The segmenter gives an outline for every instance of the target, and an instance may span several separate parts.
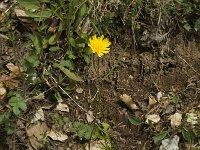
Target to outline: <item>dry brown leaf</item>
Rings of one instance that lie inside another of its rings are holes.
[[[111,149],[111,146],[110,141],[100,140],[98,141],[91,141],[90,144],[86,144],[85,150],[101,150],[105,149],[105,145],[109,146]],[[106,142],[108,143],[105,143]]]
[[[48,29],[48,32],[53,33],[55,33],[57,30],[58,22],[58,18],[53,18],[50,26]]]
[[[163,96],[163,93],[161,91],[157,93],[157,97],[158,103],[160,101]]]
[[[10,71],[12,72],[8,75],[13,76],[15,76],[13,75],[17,76],[21,74],[22,72],[22,68],[21,68],[18,66],[16,66],[12,63],[8,63],[6,66],[9,70]]]
[[[131,96],[127,95],[128,94],[124,94],[120,96],[120,99],[132,110],[137,110],[138,108],[138,107],[132,100]]]
[[[153,105],[157,103],[157,102],[154,96],[149,96],[149,105]]]
[[[95,118],[93,115],[93,112],[92,111],[88,111],[86,114],[86,118],[89,123],[93,121]]]
[[[24,10],[17,8],[15,8],[14,11],[16,16],[19,17],[28,17],[28,16]]]
[[[146,117],[146,122],[149,123],[149,122],[156,123],[160,121],[160,116],[156,114],[151,114],[153,115],[148,115],[144,116]]]
[[[78,88],[77,87],[76,92],[79,94],[83,93],[83,89],[82,88]]]
[[[46,132],[49,131],[49,128],[48,128],[46,123],[45,122],[41,123],[42,122],[38,122],[34,124],[31,124],[28,128],[27,126],[26,133],[27,135],[31,146],[35,149],[39,149],[42,145],[41,142],[45,136]]]
[[[6,95],[6,90],[3,85],[4,84],[0,83],[0,100],[3,100]]]
[[[59,102],[55,109],[56,110],[65,112],[69,112],[69,108],[67,104],[64,104],[60,102],[60,104]]]
[[[57,132],[52,130],[47,132],[47,136],[51,138],[52,140],[56,140],[62,142],[63,142],[68,139],[68,136],[67,135],[60,132]]]
[[[19,86],[20,80],[16,78],[20,78],[22,75],[22,69],[20,67],[16,66],[12,63],[8,63],[6,66],[10,72],[10,74],[8,75],[4,74],[0,75],[0,83],[3,83],[5,87],[12,89],[16,89]]]
[[[42,108],[38,109],[40,110],[37,110],[35,114],[33,120],[32,118],[31,123],[33,123],[39,121],[39,120],[44,121],[45,117],[44,118],[44,113]]]
[[[0,111],[3,110],[4,107],[0,104]]]
[[[16,79],[15,80],[12,76],[4,75],[4,74],[0,76],[0,82],[4,84],[5,86],[6,87],[12,89],[16,89],[19,85],[20,81]]]
[[[189,123],[193,125],[198,123],[198,117],[197,113],[193,112],[189,113],[186,113],[187,120],[185,120]]]
[[[3,12],[7,9],[8,5],[7,6],[4,2],[0,2],[0,8],[1,12]],[[0,21],[1,21],[5,18],[5,14],[4,13],[0,13]]]
[[[170,138],[162,140],[162,144],[159,149],[160,150],[179,150],[179,145],[178,147],[179,139],[180,139],[179,136],[176,135],[172,138]]]
[[[171,122],[171,126],[173,127],[177,127],[181,125],[182,116],[183,115],[179,113],[175,113],[175,114],[170,116]]]
[[[26,99],[25,102],[35,100],[40,100],[44,99],[45,95],[44,97],[44,93],[45,92],[41,93],[40,94]]]

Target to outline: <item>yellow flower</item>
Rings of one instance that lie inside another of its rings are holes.
[[[92,50],[93,53],[97,53],[98,57],[100,57],[109,52],[110,50],[109,45],[110,47],[111,43],[108,38],[104,38],[104,37],[103,35],[99,37],[96,36],[96,34],[90,38],[89,41],[88,45]]]

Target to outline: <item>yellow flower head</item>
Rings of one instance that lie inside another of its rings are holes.
[[[97,53],[98,57],[100,57],[109,52],[110,50],[109,45],[110,47],[111,43],[108,38],[104,38],[104,37],[103,35],[99,37],[96,36],[96,34],[90,38],[89,41],[88,45],[92,50],[93,53]]]

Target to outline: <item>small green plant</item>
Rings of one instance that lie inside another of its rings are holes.
[[[132,124],[137,126],[142,124],[143,123],[139,118],[135,117],[128,117],[129,122]]]
[[[28,54],[23,62],[23,67],[27,74],[27,78],[26,80],[27,84],[33,83],[35,84],[44,80],[48,80],[49,76],[53,76],[59,74],[59,85],[65,77],[60,74],[66,75],[69,79],[69,80],[82,81],[82,79],[73,73],[77,60],[80,59],[84,60],[85,63],[89,63],[90,59],[91,50],[87,47],[88,39],[88,35],[78,30],[77,29],[80,24],[89,11],[88,4],[88,0],[83,0],[79,1],[77,0],[69,1],[61,0],[57,1],[41,0],[37,0],[33,2],[26,0],[18,0],[18,6],[25,11],[27,19],[32,20],[36,23],[35,29],[36,30],[29,34],[29,39],[27,42],[27,46],[33,50]],[[37,72],[38,69],[43,69],[43,74],[42,75]],[[54,57],[48,57],[49,55]],[[47,56],[47,58],[43,58]],[[58,69],[58,71],[54,71]]]
[[[8,135],[9,135],[14,133],[16,124],[15,122],[16,120],[15,115],[19,116],[22,111],[26,111],[27,107],[26,103],[25,102],[23,97],[19,93],[14,91],[10,91],[7,95],[9,96],[7,97],[10,97],[8,101],[8,103],[10,106],[11,107],[4,112],[5,113],[0,114],[0,126],[1,124]]]
[[[0,115],[0,125],[4,127],[3,128],[6,133],[6,134],[10,135],[14,133],[16,124],[15,121],[15,119],[14,119],[10,110],[9,110],[1,114]]]
[[[91,125],[79,122],[73,122],[70,126],[68,130],[68,132],[71,132],[76,134],[79,138],[87,140],[95,139],[99,139],[104,141],[106,142],[102,144],[102,145],[105,150],[112,150],[109,140],[109,137],[108,130],[110,126],[106,123],[101,123],[92,127]]]
[[[76,133],[79,138],[85,138],[83,139],[89,140],[95,138],[95,134],[94,133],[95,129],[88,124],[86,124],[79,122],[73,122],[69,128],[68,131],[71,132]]]
[[[168,131],[163,131],[159,133],[154,136],[153,137],[154,143],[156,144],[160,144],[162,140],[166,139],[169,135],[170,130],[166,130]]]
[[[191,127],[184,125],[186,126],[183,126],[181,130],[183,138],[188,142],[191,144],[196,143],[195,141],[196,141],[199,136],[198,133],[199,135],[198,131],[195,131],[195,128],[191,128]]]
[[[24,98],[18,93],[14,92],[13,94],[12,92],[12,96],[9,100],[9,102],[8,102],[11,107],[12,112],[16,115],[19,115],[22,109],[24,112],[27,108],[27,106],[25,102],[24,103]],[[8,95],[10,95],[9,93]]]
[[[109,138],[108,129],[110,128],[109,124],[108,124],[104,122],[102,124],[101,122],[98,126],[97,124],[97,129],[95,133],[96,138],[106,141],[105,142],[103,145],[103,148],[106,150],[112,150],[111,143],[110,145]]]
[[[69,123],[69,118],[67,117],[62,117],[57,113],[53,113],[55,114],[51,114],[50,116],[52,120],[56,123],[57,123],[62,126],[68,123]]]

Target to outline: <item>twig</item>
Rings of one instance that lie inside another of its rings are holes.
[[[143,7],[141,6],[138,11],[135,17],[132,17],[132,24],[131,28],[132,32],[132,36],[134,44],[134,49],[136,49],[137,41],[136,43],[135,33],[135,29],[136,23],[135,22],[137,18],[138,18],[140,13],[141,13]]]
[[[63,91],[62,92],[68,96],[75,104],[85,112],[87,113],[87,111],[73,99],[63,88],[59,85],[58,84],[54,77],[51,76],[51,77],[59,88],[61,88],[59,89]]]
[[[193,67],[183,58],[179,55],[177,53],[178,58],[179,58],[183,61],[196,73],[198,72],[194,69],[194,67]],[[175,54],[176,53],[172,50],[170,50],[171,52]],[[199,74],[200,73],[198,73],[198,74]]]
[[[98,88],[94,96],[91,100],[92,103],[93,101],[96,97],[99,92],[99,90]]]

